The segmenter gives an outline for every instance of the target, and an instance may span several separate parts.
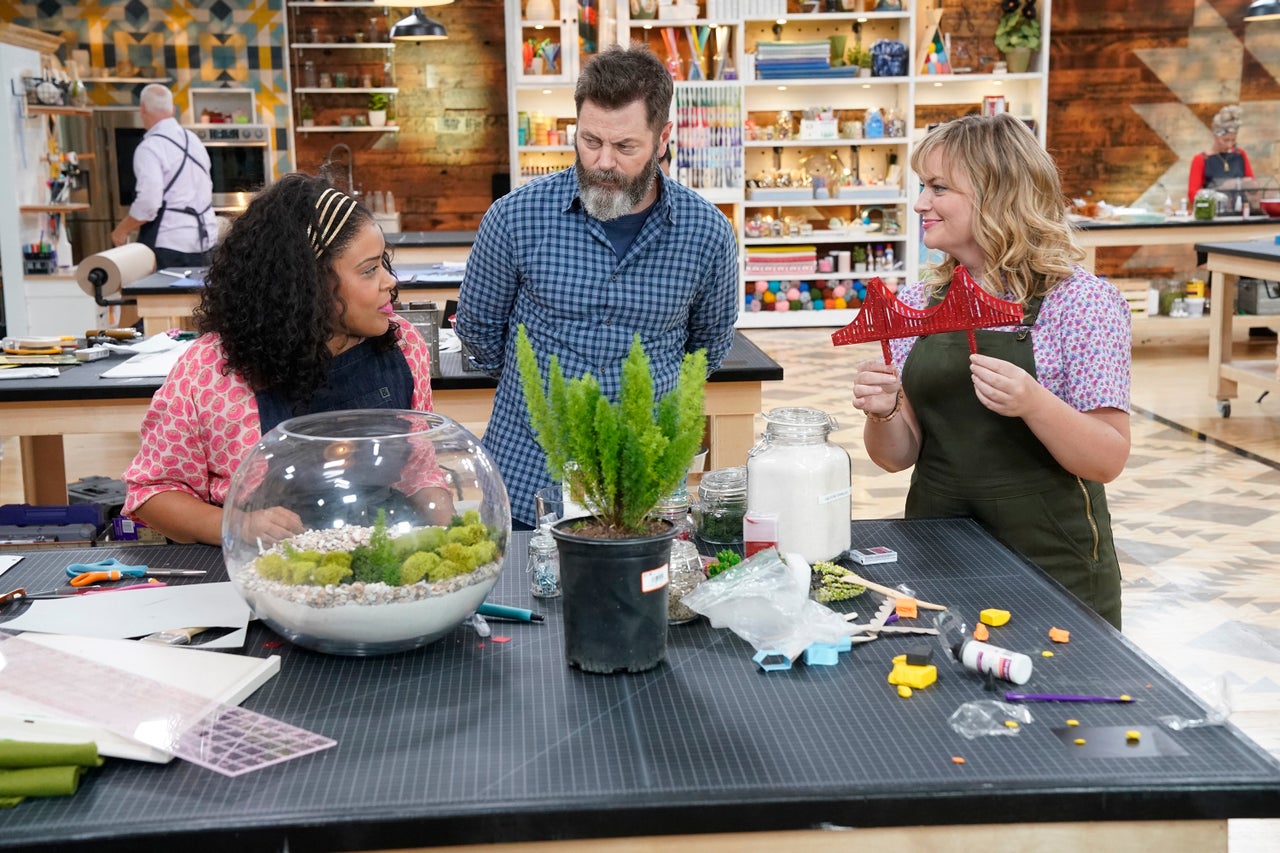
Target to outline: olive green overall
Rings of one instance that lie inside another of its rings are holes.
[[[1103,484],[1078,478],[1061,467],[1021,418],[998,415],[982,405],[972,387],[967,333],[957,332],[920,337],[903,366],[902,383],[921,427],[921,445],[906,503],[905,517],[972,517],[1002,542],[1036,564],[1118,629],[1121,623],[1120,575]],[[979,353],[1008,361],[1036,376],[1031,333],[1041,302],[1037,297],[1024,310],[1023,329],[1015,333],[976,330]]]

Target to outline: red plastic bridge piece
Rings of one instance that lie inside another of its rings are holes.
[[[1021,304],[998,299],[982,289],[963,266],[956,266],[951,285],[942,302],[935,306],[919,309],[905,305],[894,296],[879,277],[872,278],[867,284],[867,293],[857,317],[847,326],[833,333],[832,340],[836,346],[877,341],[881,342],[885,363],[891,363],[889,339],[959,331],[967,331],[971,354],[977,352],[974,329],[1019,324],[1023,317]]]

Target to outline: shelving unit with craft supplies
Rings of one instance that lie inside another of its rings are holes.
[[[73,97],[72,80],[60,70],[53,55],[61,43],[56,37],[8,24],[0,24],[0,77],[5,80],[9,103],[0,119],[0,161],[11,164],[10,191],[0,203],[0,263],[3,272],[4,320],[9,337],[61,335],[69,328],[91,328],[103,325],[103,311],[84,295],[75,281],[70,242],[66,239],[65,214],[89,209],[87,204],[69,202],[70,191],[79,174],[78,158],[63,150],[63,122],[88,120],[93,113]]]
[[[399,90],[395,84],[389,14],[390,7],[370,0],[291,0],[287,1],[289,50],[291,64],[293,133],[300,134],[396,133],[394,99]]]
[[[843,326],[853,319],[867,280],[877,275],[890,284],[916,278],[924,255],[913,205],[917,185],[909,167],[911,150],[931,124],[977,111],[1009,111],[1026,120],[1044,144],[1047,92],[1050,0],[1019,0],[1039,16],[1043,37],[1026,73],[1010,73],[997,62],[961,73],[948,62],[949,22],[934,0],[506,0],[510,143],[513,186],[574,164],[574,83],[582,63],[607,43],[644,42],[667,64],[676,80],[673,176],[717,205],[734,224],[740,239],[741,327]]]

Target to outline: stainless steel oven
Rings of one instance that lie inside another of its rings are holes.
[[[272,174],[271,155],[271,140],[272,128],[266,125],[224,123],[188,125],[189,129],[203,142],[210,157],[214,210],[220,212],[238,212],[244,209],[252,195],[270,183]]]

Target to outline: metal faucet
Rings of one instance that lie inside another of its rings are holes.
[[[335,184],[333,173],[335,163],[333,158],[335,153],[340,150],[345,151],[346,185],[338,188],[343,190],[352,197],[357,197],[353,177],[353,156],[350,147],[342,142],[331,147],[326,156],[326,161],[320,168],[321,173],[331,184]]]

